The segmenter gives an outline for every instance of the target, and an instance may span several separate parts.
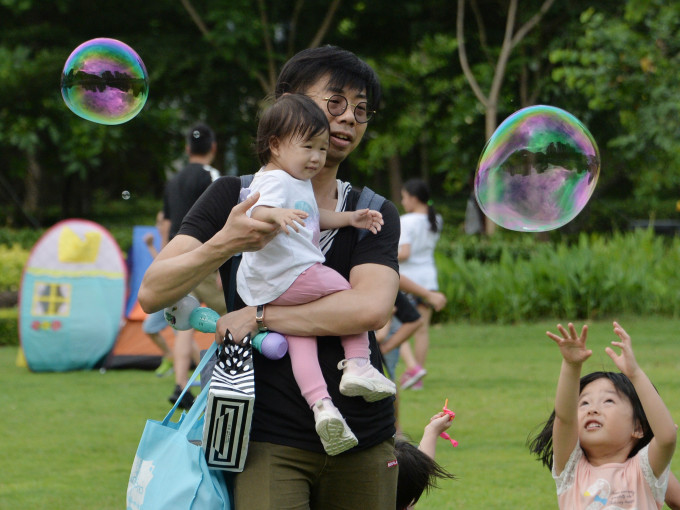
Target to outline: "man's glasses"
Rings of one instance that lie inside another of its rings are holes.
[[[340,116],[347,110],[348,105],[352,106],[355,119],[357,122],[362,124],[368,122],[376,112],[372,110],[368,110],[368,106],[367,102],[363,101],[356,104],[350,104],[345,96],[339,95],[333,95],[329,97],[323,98],[327,103],[327,108],[330,114],[334,116]]]

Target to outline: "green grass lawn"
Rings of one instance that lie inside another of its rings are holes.
[[[544,333],[555,326],[554,321],[510,326],[451,324],[433,327],[424,391],[406,391],[400,394],[401,425],[405,433],[417,441],[430,417],[442,407],[446,398],[457,416],[449,432],[461,444],[455,449],[444,439],[438,444],[437,461],[458,477],[423,498],[417,508],[456,509],[537,509],[557,508],[554,486],[549,472],[530,456],[525,445],[526,437],[547,418],[552,409],[555,386],[560,364],[560,353]],[[43,509],[123,509],[131,464],[147,417],[161,420],[169,408],[166,399],[173,387],[172,379],[155,377],[152,372],[128,371],[53,373],[34,374],[15,366],[17,348],[0,348],[0,410],[0,508]],[[638,360],[658,388],[676,421],[680,421],[680,320],[656,318],[620,318],[621,323],[631,335]],[[595,351],[584,370],[616,370],[603,348],[614,338],[610,321],[590,322],[589,346]],[[680,457],[673,460],[674,471],[680,474]]]

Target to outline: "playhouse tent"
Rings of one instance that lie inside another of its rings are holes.
[[[28,367],[34,371],[62,371],[94,368],[107,355],[116,340],[122,319],[126,288],[127,270],[118,245],[108,231],[94,222],[78,219],[70,219],[57,223],[40,238],[31,251],[23,273],[19,299],[19,333],[21,344]]]

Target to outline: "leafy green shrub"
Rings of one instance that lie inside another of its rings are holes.
[[[15,346],[19,344],[18,335],[18,308],[0,308],[0,346]]]
[[[481,260],[468,257],[464,243],[458,246],[453,243],[437,255],[440,289],[449,299],[446,310],[438,316],[438,320],[465,319],[475,322],[494,322],[507,323],[553,317],[573,320],[578,319],[615,316],[628,313],[643,315],[659,314],[676,317],[680,314],[680,276],[677,271],[680,260],[680,239],[655,236],[649,229],[609,237],[581,234],[574,245],[545,243],[528,240],[518,245],[500,246],[498,255]]]
[[[28,251],[34,246],[47,229],[18,229],[0,228],[0,249],[5,248],[11,248],[17,245]],[[118,224],[109,224],[102,222],[101,225],[109,231],[118,244],[124,256],[129,250],[132,243],[132,231],[134,225],[153,225],[155,221],[155,216],[149,218],[140,216],[130,223]],[[2,290],[2,286],[0,282],[0,290]]]
[[[29,250],[22,248],[19,244],[15,244],[9,247],[0,244],[0,268],[3,268],[0,272],[0,291],[10,291],[15,292],[19,290],[22,272],[29,255]]]
[[[0,228],[0,247],[4,246],[9,247],[16,245],[18,245],[25,249],[29,250],[37,241],[45,231],[45,229],[20,229]]]

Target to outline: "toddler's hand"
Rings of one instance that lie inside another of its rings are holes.
[[[274,208],[270,208],[269,212],[270,212],[272,219],[272,223],[278,224],[282,232],[290,236],[290,232],[289,228],[299,233],[299,227],[304,227],[305,225],[304,219],[308,218],[308,213],[301,210],[294,209]]]
[[[370,231],[375,234],[380,231],[384,223],[381,212],[370,209],[363,209],[354,211],[351,217],[351,225],[356,228],[365,229]]]

